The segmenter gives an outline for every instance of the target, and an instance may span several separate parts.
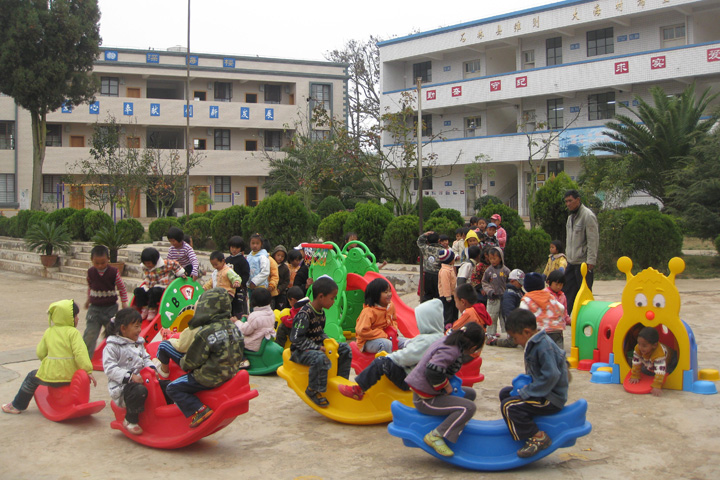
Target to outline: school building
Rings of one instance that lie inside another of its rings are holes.
[[[483,195],[495,195],[524,215],[528,215],[527,192],[531,172],[528,160],[528,142],[542,145],[542,141],[566,128],[552,144],[536,179],[539,186],[551,175],[564,171],[575,180],[581,172],[580,156],[595,142],[606,139],[603,125],[617,113],[632,114],[618,105],[636,105],[636,95],[651,103],[649,88],[660,85],[668,94],[678,94],[695,81],[698,95],[709,87],[720,93],[720,1],[712,0],[568,0],[380,42],[382,109],[397,110],[404,92],[415,91],[418,76],[422,83],[423,155],[433,154],[437,159],[423,171],[423,195],[434,197],[442,207],[453,208],[471,216],[475,199]],[[466,180],[465,167],[477,158],[481,158],[482,181]],[[382,138],[388,152],[392,151],[393,137]]]
[[[190,211],[206,211],[207,206],[195,206],[194,197],[205,191],[215,203],[209,208],[220,209],[237,204],[253,206],[265,197],[263,186],[268,174],[267,158],[285,155],[280,149],[291,141],[298,121],[308,122],[313,108],[321,104],[332,116],[346,117],[347,65],[341,63],[192,53],[190,57],[190,147],[203,160],[190,171]],[[74,166],[79,160],[88,158],[94,126],[113,116],[121,126],[121,147],[142,149],[150,148],[162,155],[177,154],[185,170],[186,101],[186,54],[181,47],[175,47],[164,51],[103,48],[92,73],[98,77],[100,88],[93,103],[58,110],[47,115],[47,146],[43,170],[43,209],[50,210],[65,206],[94,208],[87,200],[87,190],[103,186],[82,184]],[[30,116],[9,97],[0,95],[0,210],[29,208],[32,177],[32,141]],[[127,192],[137,197],[134,217],[155,216],[156,206],[142,191]],[[182,195],[174,207],[175,214],[184,214],[184,199]],[[321,127],[313,126],[318,136],[330,134]]]

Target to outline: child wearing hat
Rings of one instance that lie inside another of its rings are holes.
[[[497,226],[496,224],[492,222],[488,224],[486,231],[485,238],[483,242],[483,246],[491,246],[504,248],[500,246],[499,241],[496,236]]]
[[[496,234],[499,245],[501,248],[505,248],[506,243],[507,239],[507,234],[505,229],[501,227],[502,218],[499,214],[495,214],[490,217],[492,221],[496,226],[497,230]]]
[[[450,249],[441,249],[438,254],[437,261],[441,264],[438,276],[438,289],[441,300],[443,304],[443,314],[445,324],[452,323],[457,319],[457,310],[455,305],[454,296],[457,280],[455,270],[453,265],[454,257],[454,252]]]
[[[501,304],[501,310],[503,318],[507,318],[512,311],[519,307],[524,293],[522,286],[525,278],[525,273],[519,269],[515,269],[510,272],[508,278],[507,289],[502,297]],[[511,348],[515,348],[517,344],[509,334],[506,338],[501,338],[496,335],[494,336],[487,336],[486,341],[487,345]]]
[[[538,330],[544,330],[551,339],[562,349],[564,349],[563,333],[565,328],[565,309],[552,293],[548,292],[545,288],[545,277],[541,274],[533,272],[526,274],[524,282],[524,287],[526,294],[521,298],[520,308],[528,310],[535,315]]]

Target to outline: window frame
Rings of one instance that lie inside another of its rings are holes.
[[[282,136],[283,132],[280,130],[264,130],[263,135],[263,149],[266,151],[280,151],[282,147]],[[277,142],[273,141],[277,139]],[[270,145],[268,144],[270,141]],[[277,143],[277,145],[274,144]]]
[[[57,175],[43,174],[42,178],[43,182],[42,199],[42,203],[52,203],[56,202],[57,189],[57,185],[64,183],[62,180],[62,175]]]
[[[257,151],[258,149],[258,144],[257,140],[252,139],[246,139],[245,142],[245,151]],[[248,148],[252,142],[253,144],[254,142],[254,148]]]
[[[231,203],[232,199],[232,187],[231,176],[214,176],[214,189],[213,198],[214,202],[219,203]],[[217,188],[219,184],[220,188]]]
[[[264,96],[264,104],[282,104],[282,85],[274,84],[264,84],[263,90]],[[273,92],[277,92],[277,99],[268,97]]]
[[[586,32],[586,41],[587,57],[589,57],[610,54],[614,53],[614,27],[608,27],[606,28],[598,29]]]
[[[310,91],[311,111],[314,111],[317,106],[322,103],[325,110],[330,118],[332,118],[332,84],[322,83],[310,83]],[[320,86],[320,95],[315,91]],[[324,92],[325,88],[327,88],[327,92]]]
[[[588,95],[588,121],[607,120],[612,119],[615,114],[615,110],[616,100],[614,91]]]
[[[17,202],[16,192],[15,187],[15,174],[10,174],[0,173],[0,184],[4,184],[2,188],[0,188],[0,204],[13,204]]]
[[[562,57],[562,37],[560,36],[546,39],[546,65],[549,66],[558,65],[562,65],[563,60]]]
[[[535,49],[525,50],[521,52],[522,70],[526,70],[535,68],[536,63],[535,58]],[[532,57],[531,61],[526,60],[528,55]]]
[[[47,130],[45,143],[46,147],[62,147],[62,124],[46,124],[46,130]],[[58,131],[55,132],[51,132],[51,128]]]
[[[103,96],[115,97],[119,97],[119,86],[120,84],[119,77],[101,76],[100,95]]]
[[[214,129],[213,133],[214,141],[214,150],[223,150],[227,151],[231,150],[231,136],[230,129]],[[220,142],[217,141],[220,140]]]
[[[215,81],[213,85],[213,93],[214,101],[223,102],[231,102],[233,95],[233,87],[232,82],[227,82]],[[222,91],[223,96],[219,96]]]
[[[547,115],[547,129],[561,129],[565,127],[564,122],[564,107],[562,98],[555,98],[551,99],[547,99],[546,103],[547,109],[546,111]],[[551,111],[555,113],[551,117]],[[551,102],[553,102],[552,110],[551,109]]]
[[[204,137],[200,138],[194,138],[193,141],[193,149],[196,150],[207,150],[207,139]]]
[[[464,117],[463,121],[464,129],[464,133],[463,131],[464,138],[471,138],[480,136],[480,130],[482,126],[482,115],[475,115],[477,116]],[[474,121],[475,123],[474,127],[471,131],[470,126],[470,122]],[[472,131],[474,133],[471,135],[468,133]]]
[[[0,150],[15,150],[15,121],[0,121]]]
[[[549,179],[551,175],[556,176],[561,172],[565,171],[564,166],[564,160],[548,160],[547,167],[547,174]]]
[[[414,63],[412,67],[413,69],[412,83],[414,84],[419,76],[421,79],[421,83],[430,83],[432,80],[432,61],[427,61],[423,62]]]
[[[433,189],[433,171],[432,167],[422,167],[422,177],[423,175],[422,184],[423,188],[421,189],[424,191]],[[417,191],[418,189],[418,185],[417,170],[413,174],[413,189]]]

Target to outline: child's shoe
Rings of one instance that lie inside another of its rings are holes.
[[[531,437],[527,440],[525,445],[517,451],[517,455],[522,458],[526,458],[531,457],[535,455],[539,452],[549,447],[552,443],[552,441],[548,435],[544,432],[539,432],[543,435],[539,437],[535,436]]]
[[[147,320],[148,316],[148,308],[149,307],[145,306],[141,308],[141,319],[144,320],[142,321]]]
[[[496,345],[499,338],[499,335],[488,334],[486,337],[486,342],[485,340],[486,345],[490,346],[494,346]]]
[[[309,399],[319,407],[323,408],[327,408],[329,406],[329,402],[320,392],[312,390],[308,387],[305,392],[305,393]]]
[[[158,375],[164,379],[167,379],[169,376],[169,368],[163,364],[161,362],[158,358],[153,358],[152,361],[156,368]]]
[[[15,408],[12,403],[8,403],[1,406],[2,410],[5,413],[12,414],[16,414],[16,415],[21,413],[21,411]]]
[[[248,359],[244,359],[240,364],[239,369],[242,370],[250,368],[250,363]]]
[[[151,320],[154,319],[157,314],[157,309],[155,308],[148,308],[147,317],[147,319]]]
[[[139,435],[143,433],[143,431],[141,427],[137,424],[131,423],[130,424],[126,418],[123,422],[123,427],[130,433],[134,435]]]
[[[434,449],[439,455],[447,457],[453,456],[454,452],[448,447],[443,438],[436,430],[433,430],[424,436],[424,441],[426,444]]]
[[[345,396],[351,398],[358,401],[363,399],[365,393],[359,385],[346,385],[342,384],[338,386],[338,388],[340,393]]]
[[[206,420],[213,414],[213,410],[205,405],[202,407],[192,415],[190,424],[190,428],[194,428],[198,426]]]

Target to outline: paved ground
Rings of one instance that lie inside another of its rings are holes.
[[[562,449],[524,469],[500,474],[476,474],[443,463],[418,450],[404,447],[400,440],[388,434],[385,426],[352,426],[335,423],[309,409],[277,376],[253,377],[251,382],[261,395],[251,402],[250,411],[224,430],[180,451],[159,451],[137,445],[108,427],[113,415],[109,407],[93,417],[59,424],[44,419],[33,404],[22,416],[0,415],[0,479],[149,478],[278,479],[403,478],[475,478],[493,476],[514,479],[533,477],[539,479],[656,479],[663,478],[720,479],[719,395],[704,396],[668,390],[659,398],[626,394],[619,385],[591,385],[588,373],[573,371],[569,401],[585,397],[590,404],[588,416],[594,431],[569,449]],[[0,276],[0,289],[6,311],[0,318],[0,402],[12,400],[25,374],[40,364],[34,357],[34,349],[48,323],[45,312],[50,302],[70,297],[82,302],[86,291],[83,287],[6,272]],[[716,310],[720,305],[720,294],[716,280],[679,280],[679,286],[683,299],[682,316],[693,328],[698,339],[700,367],[720,368],[720,336],[717,332]],[[483,353],[486,381],[477,385],[479,407],[476,420],[500,418],[497,392],[522,370],[522,351],[487,347]],[[622,280],[596,283],[595,292],[598,300],[619,300]],[[91,400],[109,400],[104,375],[98,374],[99,386],[91,392]],[[416,302],[411,294],[406,300]],[[84,329],[82,312],[80,329]]]

